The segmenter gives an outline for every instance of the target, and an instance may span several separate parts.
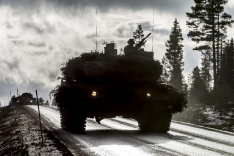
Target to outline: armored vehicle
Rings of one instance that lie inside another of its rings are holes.
[[[33,98],[33,95],[30,93],[23,93],[23,94],[17,97],[12,97],[11,102],[12,104],[21,105],[36,105],[36,98]]]
[[[117,55],[117,51],[114,47],[114,43],[111,43],[105,47],[104,53],[94,52],[88,53],[84,53],[77,57],[72,58],[63,64],[61,78],[61,84],[55,87],[51,94],[53,94],[55,102],[58,106],[61,116],[61,127],[66,130],[76,132],[84,132],[86,127],[86,118],[95,118],[97,123],[100,123],[102,119],[108,118],[112,118],[117,116],[121,116],[125,118],[132,118],[138,121],[140,130],[144,131],[163,132],[167,132],[170,127],[171,118],[173,113],[182,112],[187,106],[187,100],[185,94],[178,91],[171,86],[163,83],[159,80],[162,73],[162,66],[159,61],[153,59],[153,52],[146,52],[140,47],[146,42],[144,37],[135,47],[134,44],[133,39],[128,40],[129,45],[124,48],[125,55]]]

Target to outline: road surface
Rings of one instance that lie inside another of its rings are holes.
[[[87,119],[85,134],[74,134],[61,129],[60,122],[60,113],[55,109],[47,107],[40,107],[41,115],[43,119],[43,124],[53,131],[56,136],[76,155],[82,155],[121,156],[131,156],[172,155],[176,155],[209,156],[234,155],[234,133],[222,131],[184,123],[172,121],[171,128],[167,134],[159,133],[139,133],[138,122],[132,119],[127,119],[119,117],[110,119],[105,119],[101,121],[101,124],[96,123],[94,119]],[[27,106],[27,109],[32,113],[36,114],[38,110],[37,106]]]

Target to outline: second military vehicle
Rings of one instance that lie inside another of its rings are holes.
[[[17,97],[12,97],[11,102],[12,104],[21,105],[36,105],[36,98],[33,98],[33,95],[30,93],[23,93],[23,94]]]

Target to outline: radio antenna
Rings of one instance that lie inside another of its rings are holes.
[[[153,39],[154,33],[153,35],[154,25],[154,8],[153,10],[153,20],[152,33],[152,53],[153,51]]]
[[[96,53],[97,51],[97,8],[96,10]]]

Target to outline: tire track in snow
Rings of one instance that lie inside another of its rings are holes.
[[[234,156],[234,154],[229,152],[227,152],[206,146],[191,142],[182,140],[181,139],[169,134],[156,133],[159,135],[165,137],[169,139],[178,141],[183,143],[186,144],[193,146],[195,146],[202,149],[206,149],[212,151],[217,152],[224,155],[229,155]],[[217,141],[217,139],[207,139],[207,137],[205,137],[197,135],[191,135],[191,133],[187,134],[189,135],[200,138],[205,139],[211,141],[217,142],[225,145],[229,145],[231,148],[232,144],[230,146],[229,142],[224,142],[226,143],[220,142],[220,140]],[[108,119],[111,120],[115,122],[117,122],[121,124],[133,127],[138,129],[140,128],[136,125],[129,123],[128,123],[118,120],[119,118],[117,119]],[[185,132],[183,131],[181,131],[181,132],[179,130],[172,128],[169,130],[172,131],[183,133]],[[226,133],[224,134],[228,134],[230,133]]]

